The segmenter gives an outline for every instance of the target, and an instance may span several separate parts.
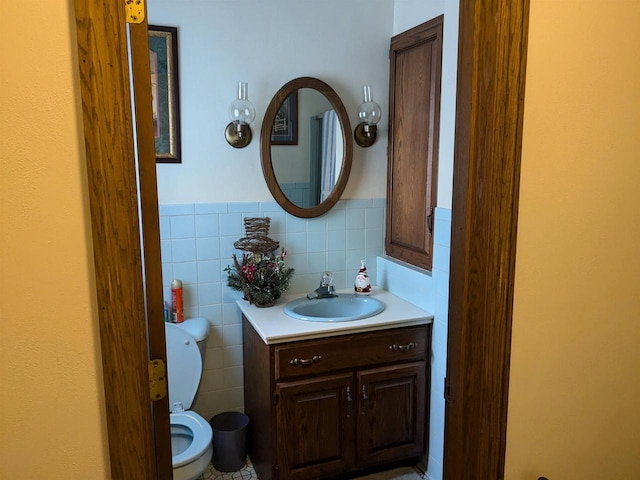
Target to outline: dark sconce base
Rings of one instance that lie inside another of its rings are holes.
[[[248,124],[237,124],[236,122],[232,122],[227,125],[225,132],[225,137],[227,141],[232,147],[237,148],[243,148],[247,146],[251,141],[252,137],[252,132]]]
[[[375,143],[377,136],[377,125],[369,125],[363,122],[357,125],[354,131],[354,138],[357,144],[361,147],[369,147]]]

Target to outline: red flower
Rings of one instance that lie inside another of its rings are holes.
[[[252,264],[244,265],[242,266],[242,270],[245,277],[248,282],[252,282],[257,269],[255,265],[256,264],[250,263]]]

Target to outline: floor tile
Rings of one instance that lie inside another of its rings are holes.
[[[409,467],[402,467],[391,470],[358,477],[358,480],[422,480],[426,478],[424,474],[415,468]],[[204,480],[259,480],[248,458],[247,464],[240,471],[226,473],[217,471],[211,464],[203,476]]]

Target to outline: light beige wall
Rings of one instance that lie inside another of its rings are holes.
[[[109,473],[91,241],[88,213],[87,188],[75,48],[75,30],[72,0],[58,2],[0,2],[0,13],[0,266],[1,286],[0,318],[0,479],[94,479],[109,478]]]
[[[593,479],[640,479],[640,60],[640,3],[636,0],[605,2],[598,0],[532,0],[526,87],[521,185],[505,480],[531,480],[543,474],[552,480]]]

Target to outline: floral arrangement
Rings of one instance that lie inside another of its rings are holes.
[[[247,252],[243,254],[241,264],[234,253],[233,258],[234,266],[227,266],[224,270],[228,275],[228,286],[233,289],[244,293],[244,299],[257,306],[268,306],[276,302],[289,287],[294,268],[286,267],[284,263],[286,252],[283,248],[280,254]]]

